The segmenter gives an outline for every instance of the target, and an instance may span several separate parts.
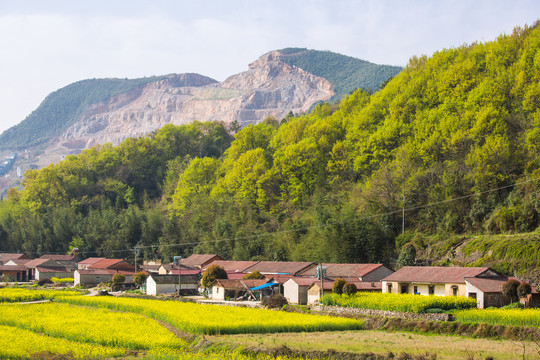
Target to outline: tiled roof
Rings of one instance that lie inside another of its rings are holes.
[[[46,266],[43,264],[49,263],[48,266],[58,266],[61,265],[56,262],[56,261],[49,259],[45,259],[37,258],[39,259],[34,259],[24,264],[27,268],[35,268],[39,266]]]
[[[14,259],[28,259],[28,256],[24,255],[26,254],[16,253],[0,253],[0,262],[5,262]]]
[[[158,284],[178,284],[178,280],[179,280],[177,275],[163,275],[153,274],[149,276]],[[187,276],[182,276],[181,279],[182,284],[198,284],[199,282],[199,277],[196,275],[185,275]]]
[[[511,279],[520,281],[514,277],[498,276],[496,277],[473,277],[465,278],[465,280],[483,292],[488,293],[497,293],[502,292],[502,287],[504,283]]]
[[[98,269],[106,269],[111,267],[112,266],[124,261],[125,260],[119,259],[103,259],[101,260],[96,262],[88,266],[89,269],[93,268]]]
[[[88,258],[79,262],[78,264],[87,265],[91,265],[95,263],[105,259],[106,258],[96,257],[92,257]]]
[[[0,271],[25,271],[28,269],[23,265],[0,265]]]
[[[49,254],[45,254],[41,256],[40,259],[49,259],[57,261],[72,261],[78,257],[75,255],[63,255]]]
[[[206,264],[214,260],[223,260],[218,255],[212,254],[194,254],[185,259],[181,259],[180,263],[183,265],[187,266],[196,267],[202,267],[206,266]]]
[[[17,265],[23,265],[33,260],[29,259],[11,259],[5,262],[4,263],[5,266],[8,262],[11,262]]]
[[[465,278],[470,277],[475,277],[489,270],[489,267],[448,267],[408,266],[400,269],[394,273],[383,279],[384,281],[405,282],[439,283],[465,283]]]
[[[244,270],[245,273],[249,273],[254,271],[258,271],[262,273],[271,274],[290,274],[295,275],[304,270],[310,267],[315,266],[315,263],[311,262],[281,262],[265,261],[261,261],[256,264]]]
[[[181,271],[181,276],[188,275],[196,275],[200,274],[200,270],[198,269],[186,269],[182,268]],[[170,275],[175,275],[177,278],[178,276],[178,269],[173,269],[171,270],[170,271]]]
[[[269,280],[272,279],[277,283],[282,284],[284,283],[291,278],[295,276],[291,275],[276,275],[269,274],[265,275],[265,278]]]
[[[239,280],[223,279],[219,279],[214,282],[213,286],[222,287],[229,290],[245,290],[246,287],[251,288],[265,284],[269,281],[265,280]]]
[[[339,277],[362,277],[384,265],[381,264],[347,264],[327,263],[323,263],[322,266],[326,268],[326,276],[338,278]],[[313,267],[305,271],[300,272],[298,275],[305,276],[315,276],[317,271],[317,267]]]
[[[218,260],[214,260],[206,265],[205,268],[207,268],[210,266],[216,265],[222,267],[227,272],[233,272],[235,271],[240,272],[244,272],[244,270],[258,263],[258,261],[236,261]]]
[[[113,275],[117,273],[124,275],[132,276],[135,272],[133,271],[129,271],[109,269],[78,269],[77,272],[82,275]]]

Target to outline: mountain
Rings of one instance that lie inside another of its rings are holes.
[[[147,134],[168,123],[179,125],[194,121],[236,121],[241,125],[257,123],[270,116],[280,119],[290,112],[297,113],[305,112],[315,103],[336,98],[355,88],[377,89],[380,83],[399,72],[401,68],[373,64],[365,61],[329,52],[300,49],[286,49],[267,53],[250,65],[247,71],[231,76],[222,83],[198,74],[177,74],[132,80],[114,79],[95,79],[81,81],[67,86],[49,95],[38,108],[23,121],[0,135],[0,150],[19,150],[37,148],[44,151],[43,159],[52,154],[58,159],[60,155],[70,154],[100,143],[110,142],[116,145],[123,139]],[[41,161],[43,166],[49,160]]]

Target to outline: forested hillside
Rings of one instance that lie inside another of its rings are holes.
[[[298,48],[289,48],[280,50],[280,59],[284,62],[290,65],[294,65],[304,70],[328,80],[334,87],[335,95],[332,100],[339,100],[345,95],[356,89],[362,89],[370,91],[374,91],[378,90],[381,84],[401,71],[401,67],[395,66],[374,64],[367,61],[327,51],[321,51]]]
[[[540,173],[540,26],[521,28],[494,41],[439,51],[430,57],[413,57],[405,69],[374,95],[358,90],[335,105],[321,104],[305,115],[285,118],[281,123],[273,119],[242,129],[232,138],[221,123],[197,123],[181,127],[167,126],[147,138],[129,139],[116,148],[106,145],[86,151],[47,168],[26,173],[23,191],[11,190],[0,208],[0,250],[23,250],[36,255],[48,251],[66,252],[75,245],[87,256],[102,255],[133,258],[132,247],[140,247],[139,257],[149,258],[208,251],[230,259],[302,260],[340,262],[384,262],[391,265],[415,263],[415,251],[421,260],[444,261],[444,253],[455,250],[456,239],[481,234],[493,234],[473,244],[471,250],[492,247],[492,260],[481,263],[497,265],[499,247],[492,243],[497,234],[529,232],[516,252],[514,243],[508,253],[528,260],[499,268],[502,272],[520,274],[539,268]],[[429,257],[427,246],[439,241],[437,260]],[[403,208],[405,232],[402,236]]]

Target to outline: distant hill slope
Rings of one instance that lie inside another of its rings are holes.
[[[47,96],[37,109],[30,114],[25,120],[7,130],[0,135],[0,150],[11,149],[16,150],[39,145],[64,131],[75,122],[87,107],[106,100],[116,95],[130,91],[145,84],[159,80],[164,77],[148,77],[150,78],[132,79],[92,79],[84,80],[71,84],[56,91]]]
[[[309,50],[304,48],[287,48],[278,51],[281,53],[280,59],[284,62],[290,65],[294,65],[304,70],[328,80],[334,87],[335,95],[333,100],[336,100],[356,89],[363,89],[377,91],[383,82],[399,73],[403,68],[396,66],[380,65],[352,57],[339,54],[328,51]]]
[[[230,122],[236,120],[242,125],[258,122],[269,116],[281,118],[290,111],[297,112],[307,111],[315,102],[338,98],[356,88],[377,89],[381,82],[398,73],[401,68],[376,65],[365,61],[329,52],[300,49],[287,49],[267,53],[252,64],[247,72],[234,75],[222,83],[198,74],[185,74],[133,79],[95,79],[79,81],[51,93],[24,121],[0,134],[0,151],[29,149],[37,147],[51,155],[50,147],[63,142],[68,145],[53,150],[55,159],[59,154],[70,154],[97,143],[110,142],[116,144],[124,138],[143,135],[156,129],[167,123],[179,124],[188,123],[194,120]],[[292,65],[296,65],[301,71],[294,70]],[[315,77],[325,80],[325,84]]]

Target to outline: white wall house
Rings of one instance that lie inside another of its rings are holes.
[[[178,292],[179,286],[179,277],[176,275],[170,275],[150,274],[146,281],[146,294],[150,295],[169,294]],[[183,275],[181,278],[181,284],[182,294],[189,293],[197,293],[199,284],[198,276],[190,275]]]

